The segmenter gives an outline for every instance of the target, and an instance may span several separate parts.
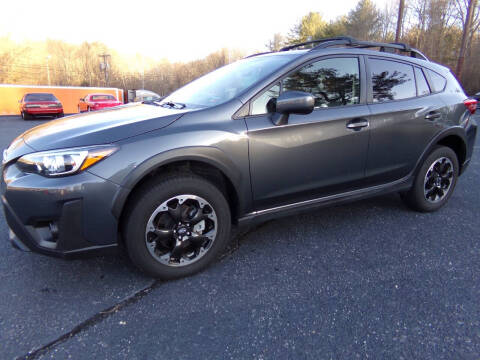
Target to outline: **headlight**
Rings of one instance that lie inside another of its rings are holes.
[[[33,153],[25,155],[18,160],[17,165],[23,172],[34,173],[49,177],[70,175],[86,169],[110,155],[118,149],[116,146],[96,146],[92,147],[65,149]]]

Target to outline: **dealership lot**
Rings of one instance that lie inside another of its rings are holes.
[[[435,214],[422,214],[409,211],[395,194],[269,222],[237,239],[238,244],[218,262],[199,275],[167,283],[156,282],[144,276],[122,257],[110,256],[69,261],[20,252],[10,247],[4,217],[0,215],[0,280],[0,358],[24,357],[33,350],[33,358],[126,358],[130,359],[161,358],[188,359],[219,358],[422,358],[478,358],[480,354],[480,218],[480,143],[467,173],[462,176],[448,205]],[[18,117],[0,117],[0,148],[5,148],[13,138],[25,130],[46,120],[24,122]]]

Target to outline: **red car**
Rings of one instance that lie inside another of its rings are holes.
[[[123,103],[119,101],[112,95],[108,94],[90,94],[80,99],[78,106],[78,112],[80,113],[86,111],[90,111],[99,110],[104,108],[117,106]]]
[[[23,120],[28,120],[33,118],[36,116],[47,116],[60,117],[64,116],[63,107],[61,103],[53,94],[49,93],[28,93],[23,96],[23,98],[19,101],[20,105],[20,112]]]

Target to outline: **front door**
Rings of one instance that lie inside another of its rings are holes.
[[[369,110],[364,100],[365,95],[364,76],[362,58],[354,57],[339,57],[323,59],[309,63],[285,77],[252,100],[250,108],[250,115],[245,119],[248,129],[250,166],[254,203],[257,210],[312,199],[361,187],[365,174],[365,167],[369,138],[369,129],[368,124]],[[276,126],[272,124],[266,105],[270,99],[287,90],[298,90],[310,93],[315,96],[315,109],[310,115],[290,115],[286,125]]]

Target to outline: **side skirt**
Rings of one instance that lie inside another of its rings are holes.
[[[238,226],[241,228],[254,226],[269,220],[286,216],[293,215],[313,209],[351,202],[358,200],[386,194],[396,192],[404,191],[410,189],[413,184],[413,176],[407,176],[405,178],[389,183],[342,193],[304,201],[280,206],[256,211],[247,214],[238,219]]]

